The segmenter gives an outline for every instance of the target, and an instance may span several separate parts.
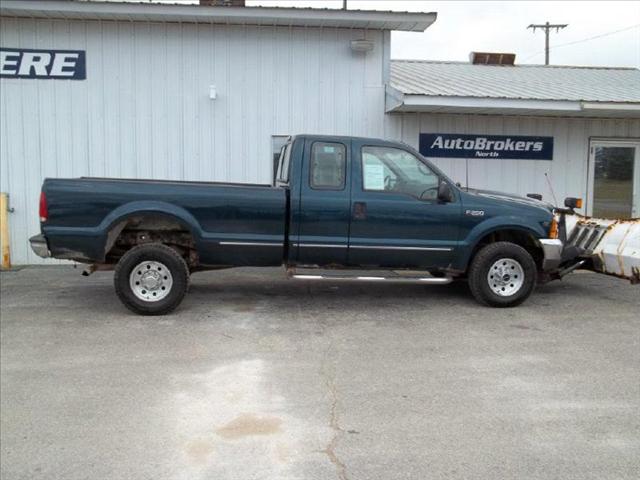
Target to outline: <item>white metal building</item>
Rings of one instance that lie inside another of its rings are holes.
[[[10,194],[11,251],[13,264],[40,262],[29,250],[27,239],[38,232],[37,201],[42,180],[46,177],[100,176],[259,182],[270,183],[273,175],[273,156],[284,136],[303,132],[395,138],[420,148],[420,134],[483,136],[542,137],[552,146],[551,159],[470,158],[433,155],[433,161],[461,183],[518,193],[539,192],[550,198],[544,172],[548,172],[558,199],[568,195],[589,197],[588,211],[599,198],[592,185],[606,173],[595,157],[612,145],[624,165],[631,149],[633,213],[638,216],[640,184],[640,72],[636,70],[490,66],[390,60],[390,30],[422,31],[435,21],[435,14],[304,9],[97,2],[3,0],[0,4],[0,190]],[[590,145],[602,152],[590,159]]]

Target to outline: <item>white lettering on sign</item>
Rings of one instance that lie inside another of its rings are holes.
[[[47,53],[25,52],[22,57],[19,70],[17,75],[26,76],[30,75],[32,71],[39,76],[47,76],[47,67],[51,61],[51,55]]]
[[[494,141],[484,137],[478,137],[473,140],[465,140],[461,138],[453,139],[445,139],[441,136],[437,136],[432,143],[431,148],[435,148],[447,150],[461,149],[470,150],[484,150],[507,151],[541,151],[544,146],[543,142],[538,141],[532,142],[515,141],[510,138]]]
[[[81,80],[86,78],[86,60],[84,51],[50,50],[0,48],[0,78],[46,79],[66,79]]]
[[[0,75],[12,75],[16,73],[18,64],[20,57],[18,53],[14,52],[0,51]]]
[[[73,76],[74,72],[73,71],[77,62],[78,54],[66,53],[62,54],[57,54],[54,59],[50,74],[54,76]]]

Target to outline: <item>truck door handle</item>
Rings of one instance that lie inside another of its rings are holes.
[[[354,202],[353,218],[356,220],[362,220],[366,219],[367,215],[367,207],[365,202]]]

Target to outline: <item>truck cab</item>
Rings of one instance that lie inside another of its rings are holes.
[[[460,196],[450,180],[405,145],[373,139],[337,137],[297,136],[285,148],[276,185],[290,189],[289,263],[295,265],[343,266],[369,268],[445,268],[450,265],[459,240],[461,211],[462,205]],[[293,151],[296,161],[287,160]]]

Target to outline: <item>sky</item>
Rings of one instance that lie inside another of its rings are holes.
[[[516,53],[516,64],[544,64],[544,33],[538,30],[534,33],[526,26],[539,23],[569,24],[558,33],[551,32],[550,64],[597,66],[640,67],[640,1],[555,1],[520,1],[498,2],[494,1],[348,0],[348,9],[437,12],[438,17],[435,23],[424,32],[392,32],[391,58],[468,61],[471,50]],[[247,6],[272,6],[342,8],[342,0],[246,0]],[[597,36],[602,37],[582,41]]]

